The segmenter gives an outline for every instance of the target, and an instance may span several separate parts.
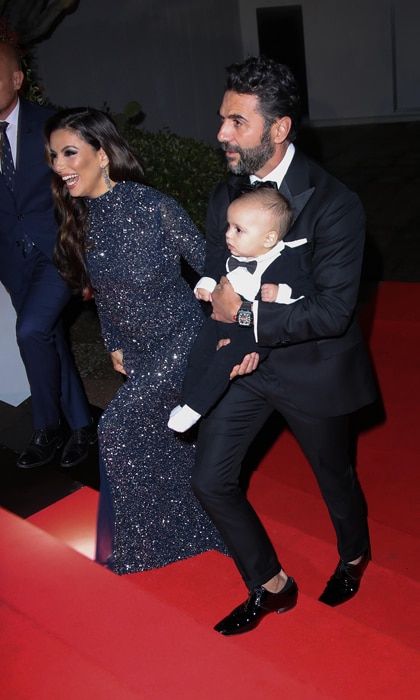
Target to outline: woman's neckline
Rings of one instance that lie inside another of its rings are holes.
[[[124,181],[120,181],[115,183],[115,185],[104,193],[96,197],[86,197],[84,198],[89,207],[97,203],[101,203],[109,201],[113,196],[116,191],[120,189],[120,188],[124,183]]]

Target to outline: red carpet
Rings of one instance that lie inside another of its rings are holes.
[[[6,700],[85,699],[168,698],[223,700],[286,698],[304,700],[359,698],[377,700],[417,698],[419,681],[420,533],[418,510],[420,491],[417,405],[420,392],[420,284],[382,283],[374,305],[363,311],[387,416],[381,424],[360,434],[357,467],[369,505],[373,558],[357,597],[339,609],[328,609],[316,600],[336,562],[334,535],[311,473],[291,435],[284,432],[267,453],[251,482],[249,495],[261,515],[286,566],[299,582],[301,594],[296,610],[284,616],[269,616],[254,633],[226,640],[212,631],[212,625],[244,597],[244,588],[230,560],[213,552],[155,571],[118,578],[78,552],[92,556],[97,493],[84,488],[25,521],[1,511],[0,648],[2,668],[0,697]]]

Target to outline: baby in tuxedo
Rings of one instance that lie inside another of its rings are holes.
[[[306,238],[284,244],[283,239],[291,224],[292,212],[288,202],[275,188],[262,186],[244,194],[230,204],[227,213],[228,227],[226,233],[226,243],[231,254],[226,263],[226,276],[236,292],[241,295],[243,302],[235,323],[220,323],[210,318],[206,320],[192,348],[183,386],[182,399],[183,403],[173,409],[169,417],[168,427],[178,432],[184,432],[206,414],[221,397],[229,385],[232,368],[241,362],[245,354],[257,351],[261,361],[268,356],[270,349],[258,345],[256,316],[258,312],[258,301],[288,304],[294,303],[312,291],[311,282],[301,264],[303,253],[309,249]],[[196,285],[195,294],[198,299],[211,302],[211,294],[216,286],[216,280],[204,277]]]

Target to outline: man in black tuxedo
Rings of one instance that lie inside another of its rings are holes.
[[[328,606],[343,603],[356,593],[370,556],[365,502],[351,462],[351,447],[349,443],[349,414],[374,400],[377,393],[368,356],[355,316],[364,244],[364,213],[358,197],[293,146],[299,114],[299,93],[291,70],[269,59],[253,58],[229,68],[227,84],[220,111],[221,124],[218,136],[232,174],[227,182],[217,185],[208,208],[206,275],[219,280],[228,252],[225,246],[226,209],[247,183],[257,180],[274,181],[293,207],[293,223],[284,241],[307,238],[310,245],[301,265],[312,278],[315,293],[290,305],[254,302],[252,311],[259,344],[274,348],[268,359],[252,373],[237,379],[213,411],[201,423],[193,485],[195,493],[221,533],[249,590],[249,598],[214,627],[225,636],[252,630],[268,612],[286,612],[296,604],[298,593],[296,582],[286,574],[259,519],[239,485],[241,462],[250,444],[274,408],[282,414],[312,466],[335,528],[340,561],[319,599]],[[213,318],[226,323],[242,322],[241,299],[224,277],[212,295]],[[255,358],[246,357],[240,369],[242,375],[255,365]]]
[[[9,292],[17,315],[17,339],[31,389],[34,432],[30,443],[18,458],[17,465],[22,468],[31,468],[50,463],[65,442],[60,416],[63,412],[72,432],[61,456],[61,466],[70,467],[85,459],[89,445],[95,438],[88,403],[60,322],[60,316],[71,295],[69,288],[59,275],[52,261],[57,229],[53,208],[51,189],[51,172],[45,160],[43,131],[45,120],[52,114],[49,110],[19,98],[18,92],[22,84],[23,78],[18,51],[8,43],[0,43],[0,128],[1,150],[0,200],[0,280]]]

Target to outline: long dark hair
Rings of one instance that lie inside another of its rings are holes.
[[[52,133],[60,129],[71,130],[97,151],[102,148],[109,157],[109,177],[115,182],[127,181],[144,182],[142,167],[125,140],[121,136],[109,115],[99,110],[84,107],[63,110],[50,117],[45,126],[47,156],[49,160],[49,143]],[[83,198],[72,197],[62,179],[54,172],[52,182],[52,190],[59,222],[59,233],[54,255],[54,259],[62,276],[75,290],[84,292],[90,285],[85,259],[88,209]]]

